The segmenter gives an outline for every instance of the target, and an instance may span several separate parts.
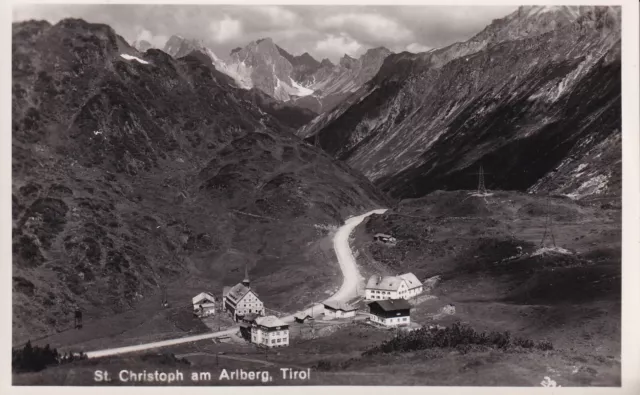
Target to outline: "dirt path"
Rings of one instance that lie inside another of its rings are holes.
[[[220,337],[227,336],[237,331],[239,327],[233,327],[222,331],[191,336],[175,339],[161,341],[130,346],[121,347],[102,350],[87,352],[86,354],[88,358],[96,358],[108,356],[128,353],[140,351],[157,348],[209,339]]]
[[[351,299],[357,296],[357,287],[360,275],[353,255],[349,243],[349,237],[354,229],[367,217],[373,214],[383,214],[388,209],[377,209],[361,215],[347,219],[342,227],[339,228],[333,239],[334,248],[344,277],[341,288],[336,293],[326,300],[346,302]],[[222,331],[156,342],[101,350],[88,352],[86,354],[88,358],[97,358],[106,356],[122,354],[158,348],[230,335],[238,330],[237,326]],[[303,311],[311,315],[322,311],[322,305],[319,303]],[[295,316],[292,314],[281,318],[285,322],[292,322]]]
[[[326,300],[346,302],[357,296],[357,287],[360,277],[355,258],[352,253],[349,243],[349,238],[354,229],[366,218],[373,214],[383,214],[388,209],[377,209],[358,216],[347,219],[344,225],[340,227],[334,236],[333,241],[334,249],[343,274],[343,282],[341,288],[334,294]],[[301,312],[314,316],[323,310],[322,304],[319,303]],[[281,318],[285,322],[292,322],[294,319],[294,315],[289,315]]]

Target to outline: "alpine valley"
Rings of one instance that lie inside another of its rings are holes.
[[[463,41],[418,53],[394,52],[375,43],[353,56],[315,59],[313,47],[294,54],[267,36],[224,53],[180,31],[162,31],[164,46],[141,40],[129,42],[110,26],[70,17],[57,21],[19,20],[12,27],[12,251],[14,385],[94,385],[94,360],[55,360],[46,369],[14,370],[39,346],[71,353],[87,352],[111,369],[181,369],[189,364],[202,371],[298,368],[312,376],[304,385],[485,385],[536,386],[554,381],[563,386],[620,386],[621,380],[621,6],[522,6]],[[238,282],[255,294],[272,322],[287,321],[287,346],[268,353],[241,336],[252,325],[222,312],[219,298]],[[407,302],[412,326],[397,331],[375,324],[364,290],[367,280],[410,273],[424,288]],[[331,320],[324,312],[329,301],[358,310],[352,318]],[[216,314],[199,317],[193,295],[214,298]],[[84,312],[84,327],[74,326],[74,312]],[[276,380],[276,385],[297,385],[301,382]],[[219,385],[248,384],[227,380]]]

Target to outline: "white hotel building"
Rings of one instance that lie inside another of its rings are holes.
[[[271,348],[289,346],[289,326],[278,318],[274,316],[257,317],[251,329],[251,342],[255,344]]]
[[[422,293],[423,289],[423,285],[413,273],[408,273],[396,276],[384,276],[374,275],[370,277],[366,285],[365,292],[365,300],[371,300],[404,299],[409,299]]]

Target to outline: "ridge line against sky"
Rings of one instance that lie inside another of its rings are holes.
[[[305,5],[279,6],[129,4],[36,4],[20,4],[13,7],[13,22],[31,19],[46,20],[53,23],[65,18],[80,18],[90,22],[107,24],[130,43],[139,40],[149,41],[153,46],[162,49],[171,35],[178,35],[191,39],[201,40],[219,56],[225,59],[233,48],[242,47],[260,38],[270,37],[278,45],[295,56],[307,52],[318,60],[327,58],[335,63],[345,54],[357,58],[368,49],[383,46],[394,52],[420,52],[467,40],[480,31],[494,19],[501,18],[516,10],[517,6],[312,6]]]

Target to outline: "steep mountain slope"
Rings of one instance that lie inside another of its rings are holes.
[[[307,108],[317,113],[329,111],[371,79],[379,70],[385,58],[392,53],[384,47],[370,49],[364,54],[356,59],[346,55],[340,59],[339,65],[334,65],[327,60],[320,63],[316,71],[299,82],[314,91],[313,95],[293,100],[296,105]]]
[[[328,225],[338,225],[346,217],[384,204],[384,199],[365,178],[294,136],[279,120],[255,105],[255,92],[238,89],[231,78],[215,69],[206,54],[195,51],[176,59],[154,48],[141,55],[108,26],[68,18],[52,26],[46,22],[32,21],[13,24],[13,103],[13,175],[12,182],[14,339],[19,340],[67,327],[76,306],[85,311],[85,321],[128,309],[143,298],[148,298],[169,282],[178,281],[185,292],[218,291],[240,279],[246,264],[254,285],[267,305],[275,309],[308,302],[311,293],[331,283],[332,258],[317,247]]]
[[[295,106],[290,103],[281,102],[270,97],[261,90],[254,88],[250,77],[241,75],[228,67],[227,63],[217,57],[215,53],[198,40],[189,40],[182,37],[173,35],[167,42],[165,46],[164,51],[175,58],[180,58],[193,53],[199,53],[207,56],[199,56],[203,63],[211,64],[217,71],[231,77],[228,83],[249,90],[249,94],[244,96],[250,98],[255,105],[265,112],[279,119],[279,121],[288,127],[297,128],[302,126],[307,123],[317,115],[316,113],[306,109]],[[218,78],[225,79],[220,74]]]
[[[474,174],[481,163],[487,173],[488,188],[545,191],[578,197],[596,193],[620,193],[620,8],[590,7],[522,7],[512,14],[493,23],[469,41],[421,54],[404,53],[387,57],[378,74],[337,108],[316,118],[297,133],[361,171],[384,190],[398,197],[416,197],[437,189],[471,189],[478,180]]]
[[[330,110],[374,76],[380,68],[384,60],[391,52],[387,49],[382,47],[370,49],[357,60],[345,55],[336,66],[327,59],[319,62],[307,53],[295,56],[275,44],[271,38],[264,38],[250,43],[245,47],[232,50],[228,59],[222,60],[210,49],[205,46],[201,41],[186,39],[180,36],[172,36],[165,46],[165,51],[174,57],[183,56],[193,51],[197,51],[207,54],[216,68],[234,79],[239,87],[246,89],[257,89],[282,102],[287,102],[297,107],[304,108],[315,114]]]

